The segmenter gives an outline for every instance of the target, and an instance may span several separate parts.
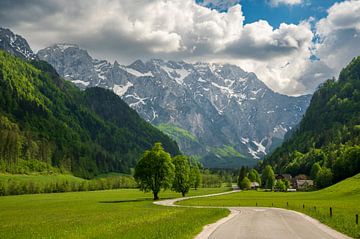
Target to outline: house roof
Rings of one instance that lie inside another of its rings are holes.
[[[314,184],[313,180],[296,180],[298,186],[302,186],[306,184],[309,186],[313,186]]]
[[[274,177],[277,179],[284,179],[291,180],[292,178],[293,177],[289,174],[278,174]]]

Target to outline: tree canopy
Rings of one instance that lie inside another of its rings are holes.
[[[273,189],[275,184],[275,175],[273,170],[271,166],[269,165],[267,165],[264,169],[262,173],[262,180],[263,184],[266,189]]]
[[[39,61],[26,62],[0,50],[0,172],[17,173],[29,173],[35,171],[43,171],[52,172],[56,170],[64,172],[70,172],[77,176],[89,178],[102,173],[113,172],[129,172],[143,152],[157,142],[161,142],[172,155],[176,155],[180,153],[176,143],[157,129],[139,117],[137,113],[123,102],[119,97],[109,90],[98,88],[90,88],[81,92],[75,85],[62,79],[50,65],[45,62]]]
[[[193,184],[191,174],[190,163],[188,157],[181,155],[179,155],[174,157],[172,161],[175,167],[175,175],[173,183],[172,188],[174,191],[182,193],[183,198],[188,192]]]
[[[155,200],[159,199],[158,195],[161,189],[166,189],[170,188],[174,180],[174,174],[175,168],[172,162],[170,154],[164,151],[161,143],[155,143],[154,147],[150,150],[147,150],[139,160],[136,165],[135,169],[134,178],[138,183],[141,190],[147,192],[152,191]]]

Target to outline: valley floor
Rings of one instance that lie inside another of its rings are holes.
[[[356,214],[360,215],[360,174],[355,176],[323,190],[312,192],[301,192],[291,193],[269,192],[245,191],[229,194],[214,197],[198,198],[183,201],[178,204],[189,206],[204,206],[227,207],[268,207],[268,211],[270,207],[285,208],[301,212],[308,215],[333,228],[354,238],[360,238],[360,225],[356,225]],[[330,206],[332,209],[332,217],[330,217]],[[244,209],[244,213],[252,213],[245,209]]]
[[[201,231],[204,225],[211,223],[229,214],[228,210],[224,209],[169,208],[153,204],[151,193],[145,194],[136,189],[115,190],[84,192],[30,195],[8,196],[0,197],[0,238],[160,238],[192,238]],[[206,189],[192,190],[188,195],[196,195],[216,193],[229,190],[227,188]],[[179,197],[181,195],[171,192],[163,192],[159,195],[162,199]]]

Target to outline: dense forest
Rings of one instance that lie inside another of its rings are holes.
[[[305,115],[296,131],[285,141],[283,145],[275,150],[270,156],[265,159],[264,164],[271,163],[277,171],[290,173],[294,175],[304,173],[310,175],[318,172],[327,178],[322,181],[319,178],[319,183],[324,183],[322,186],[333,183],[354,175],[360,172],[360,57],[357,57],[345,68],[341,72],[338,80],[331,79],[322,84],[314,94],[310,105]]]
[[[90,178],[101,173],[112,172],[128,172],[142,153],[156,142],[161,142],[165,149],[173,155],[180,154],[177,143],[142,119],[116,95],[108,90],[97,88],[92,88],[82,92],[74,85],[62,79],[50,65],[45,62],[39,61],[26,62],[0,50],[0,172],[19,173],[25,173],[35,171],[67,171],[84,178]]]

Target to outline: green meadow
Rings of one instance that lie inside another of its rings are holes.
[[[200,205],[209,206],[245,206],[274,207],[285,208],[298,211],[317,219],[333,228],[350,236],[356,238],[360,238],[360,225],[356,225],[356,214],[360,214],[360,174],[327,188],[319,191],[309,192],[272,192],[250,191],[242,191],[237,193],[205,198],[189,199],[178,203],[182,205],[192,205],[196,206]],[[334,214],[330,217],[330,206]]]
[[[111,190],[84,192],[6,196],[0,197],[0,238],[118,238],[191,238],[201,231],[204,225],[214,222],[229,214],[227,209],[196,209],[158,206],[153,204],[151,193],[143,193],[136,189],[121,189],[119,190]],[[196,195],[216,193],[228,190],[228,188],[216,188],[212,189],[200,189],[190,191],[189,195]],[[178,193],[168,191],[159,193],[161,199],[179,197]]]

